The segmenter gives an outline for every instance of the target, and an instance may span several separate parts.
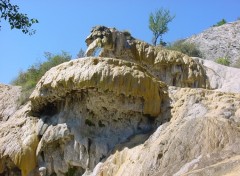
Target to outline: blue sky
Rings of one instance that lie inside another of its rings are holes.
[[[36,34],[32,36],[26,35],[17,30],[11,30],[8,24],[4,22],[1,23],[2,27],[0,34],[0,83],[7,84],[16,77],[20,70],[25,70],[31,65],[39,61],[45,61],[44,52],[50,52],[54,54],[60,53],[65,50],[75,58],[80,49],[86,49],[85,38],[89,34],[92,27],[98,25],[105,25],[111,27],[115,27],[120,30],[127,30],[131,32],[133,36],[147,42],[151,42],[152,34],[148,27],[148,22],[149,14],[159,8],[169,9],[172,14],[176,15],[175,19],[169,24],[169,32],[163,36],[164,41],[169,42],[188,37],[201,32],[214,24],[224,18],[229,22],[234,21],[240,17],[240,4],[239,0],[203,0],[199,1],[187,0],[121,0],[100,0],[83,1],[77,0],[37,0],[12,0],[12,4],[17,4],[20,8],[20,12],[25,13],[31,18],[35,18],[39,20],[39,24],[34,25],[33,28],[36,29]]]

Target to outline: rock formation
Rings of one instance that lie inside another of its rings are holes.
[[[240,76],[239,78],[240,73],[240,69],[229,67],[219,64],[209,60],[197,58],[192,58],[198,60],[198,62],[202,63],[203,66],[207,76],[209,84],[209,87],[212,89],[224,92],[228,92],[239,93],[240,91]]]
[[[18,109],[19,105],[19,99],[21,91],[21,88],[16,86],[12,86],[0,84],[0,121],[5,121]]]
[[[230,174],[235,175],[239,172],[240,152],[240,133],[239,129],[240,121],[240,88],[237,82],[238,69],[232,69],[198,58],[191,58],[181,53],[166,50],[135,39],[128,33],[119,31],[113,28],[99,26],[94,28],[86,41],[88,46],[87,55],[91,55],[97,47],[103,47],[99,57],[89,57],[73,60],[62,64],[49,70],[41,79],[30,97],[30,101],[20,107],[14,103],[18,101],[19,97],[10,96],[11,92],[19,92],[19,88],[1,85],[0,96],[9,95],[6,99],[0,99],[1,110],[0,131],[0,175],[46,176],[83,175],[87,176],[146,175],[178,176],[183,175],[207,175],[216,176]]]
[[[201,175],[216,176],[224,175],[230,173],[239,173],[240,151],[240,142],[239,121],[240,113],[239,115],[240,94],[224,94],[220,92],[209,91],[201,89],[196,89],[169,87],[168,92],[171,100],[170,107],[171,120],[159,126],[151,136],[144,142],[139,145],[133,145],[142,139],[143,135],[136,136],[126,143],[119,147],[116,147],[115,152],[103,162],[99,163],[91,174],[84,175],[97,175],[101,176],[112,175],[118,176],[123,175],[142,175],[167,176],[194,175],[199,176]]]
[[[97,48],[101,48],[102,50],[99,55],[101,57],[112,57],[125,60],[131,61],[139,64],[160,80],[170,85],[182,87],[199,87],[206,88],[208,87],[208,83],[205,76],[205,73],[200,63],[185,55],[179,52],[167,50],[161,47],[155,47],[149,44],[134,38],[127,32],[123,32],[119,31],[114,28],[108,28],[104,26],[97,26],[92,29],[91,34],[87,37],[86,41],[88,48],[86,52],[86,56],[91,56]]]
[[[211,60],[213,61],[218,58],[225,57],[226,57],[231,61],[232,65],[239,59],[240,59],[240,47],[239,43],[240,39],[240,22],[238,19],[238,21],[230,23],[215,27],[212,27],[206,30],[201,33],[188,38],[186,41],[197,45],[202,53],[203,53],[204,59]]]

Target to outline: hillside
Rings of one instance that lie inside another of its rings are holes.
[[[156,47],[136,39],[127,33],[103,26],[98,26],[93,28],[86,40],[88,48],[86,52],[87,57],[68,61],[50,69],[41,79],[36,86],[28,102],[20,107],[16,103],[19,98],[20,87],[1,85],[0,90],[0,104],[2,109],[0,124],[0,175],[21,176],[67,176],[126,176],[131,175],[138,176],[147,175],[160,176],[181,176],[186,175],[205,176],[215,176],[238,175],[240,168],[240,133],[239,129],[240,119],[240,90],[239,81],[240,70],[220,65],[208,60],[193,58],[179,52],[167,50],[161,47]],[[91,56],[100,45],[102,49],[98,57]]]
[[[203,53],[204,59],[210,60],[214,61],[215,59],[223,57],[227,57],[231,62],[233,66],[239,58],[240,60],[240,20],[238,20],[238,21],[230,23],[215,27],[212,27],[200,33],[190,37],[185,41],[196,44],[199,48],[202,53]]]

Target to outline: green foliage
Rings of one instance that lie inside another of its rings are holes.
[[[186,42],[183,40],[179,40],[177,41],[172,44],[171,44],[165,48],[172,50],[179,51],[189,56],[194,57],[198,57],[202,58],[202,56],[203,56],[201,52],[197,46],[195,44]]]
[[[229,66],[231,63],[229,59],[225,57],[221,57],[219,58],[218,58],[214,61],[217,63],[222,65]]]
[[[162,35],[167,32],[168,32],[168,23],[172,21],[175,17],[170,15],[170,11],[165,9],[160,9],[155,12],[156,13],[151,13],[149,17],[149,28],[153,33],[153,45],[155,45],[156,46],[158,38],[160,37],[160,43],[163,43],[162,39]]]
[[[36,85],[37,83],[44,74],[51,68],[64,62],[71,60],[71,56],[65,52],[61,52],[63,53],[59,55],[54,55],[48,52],[45,53],[45,58],[47,58],[47,61],[40,63],[35,64],[29,67],[30,68],[26,70],[28,71],[20,71],[16,79],[15,79],[11,82],[13,85],[22,86],[22,95],[20,99],[20,103],[23,104],[26,102]]]
[[[216,22],[218,23],[212,26],[214,27],[221,26],[222,25],[227,23],[228,22],[224,19],[220,20],[222,21]]]
[[[31,35],[35,33],[35,30],[32,30],[31,27],[34,23],[38,23],[38,20],[36,19],[29,19],[27,15],[22,13],[19,13],[19,7],[16,5],[12,5],[10,2],[10,0],[0,0],[0,23],[2,18],[3,19],[7,21],[10,25],[11,29],[15,29],[14,28],[22,30],[23,33]],[[1,30],[1,25],[0,28]]]

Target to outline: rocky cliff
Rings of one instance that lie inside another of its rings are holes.
[[[2,111],[0,125],[0,175],[18,175],[29,176],[47,175],[51,176],[78,175],[92,176],[129,175],[161,175],[165,176],[194,175],[216,175],[237,174],[240,169],[240,133],[239,129],[240,119],[240,94],[239,79],[236,75],[240,73],[239,69],[232,70],[209,61],[189,57],[181,53],[158,48],[136,39],[130,35],[112,28],[101,26],[93,29],[86,41],[88,46],[87,55],[91,55],[96,47],[102,47],[101,57],[88,57],[69,61],[51,69],[41,78],[27,103],[19,108],[14,102],[1,107]],[[11,95],[15,87],[7,86],[1,86],[1,91],[6,95]],[[17,101],[18,97],[10,96],[5,99],[0,99],[0,104]]]
[[[18,109],[19,105],[19,100],[21,92],[21,87],[13,86],[6,85],[0,84],[0,117],[0,121],[5,121]]]
[[[213,61],[218,58],[225,57],[229,59],[231,62],[233,66],[240,57],[240,22],[238,19],[238,21],[230,23],[215,27],[212,27],[206,30],[199,34],[192,36],[185,41],[196,44],[199,48],[202,53],[203,53],[204,59],[212,60]]]

